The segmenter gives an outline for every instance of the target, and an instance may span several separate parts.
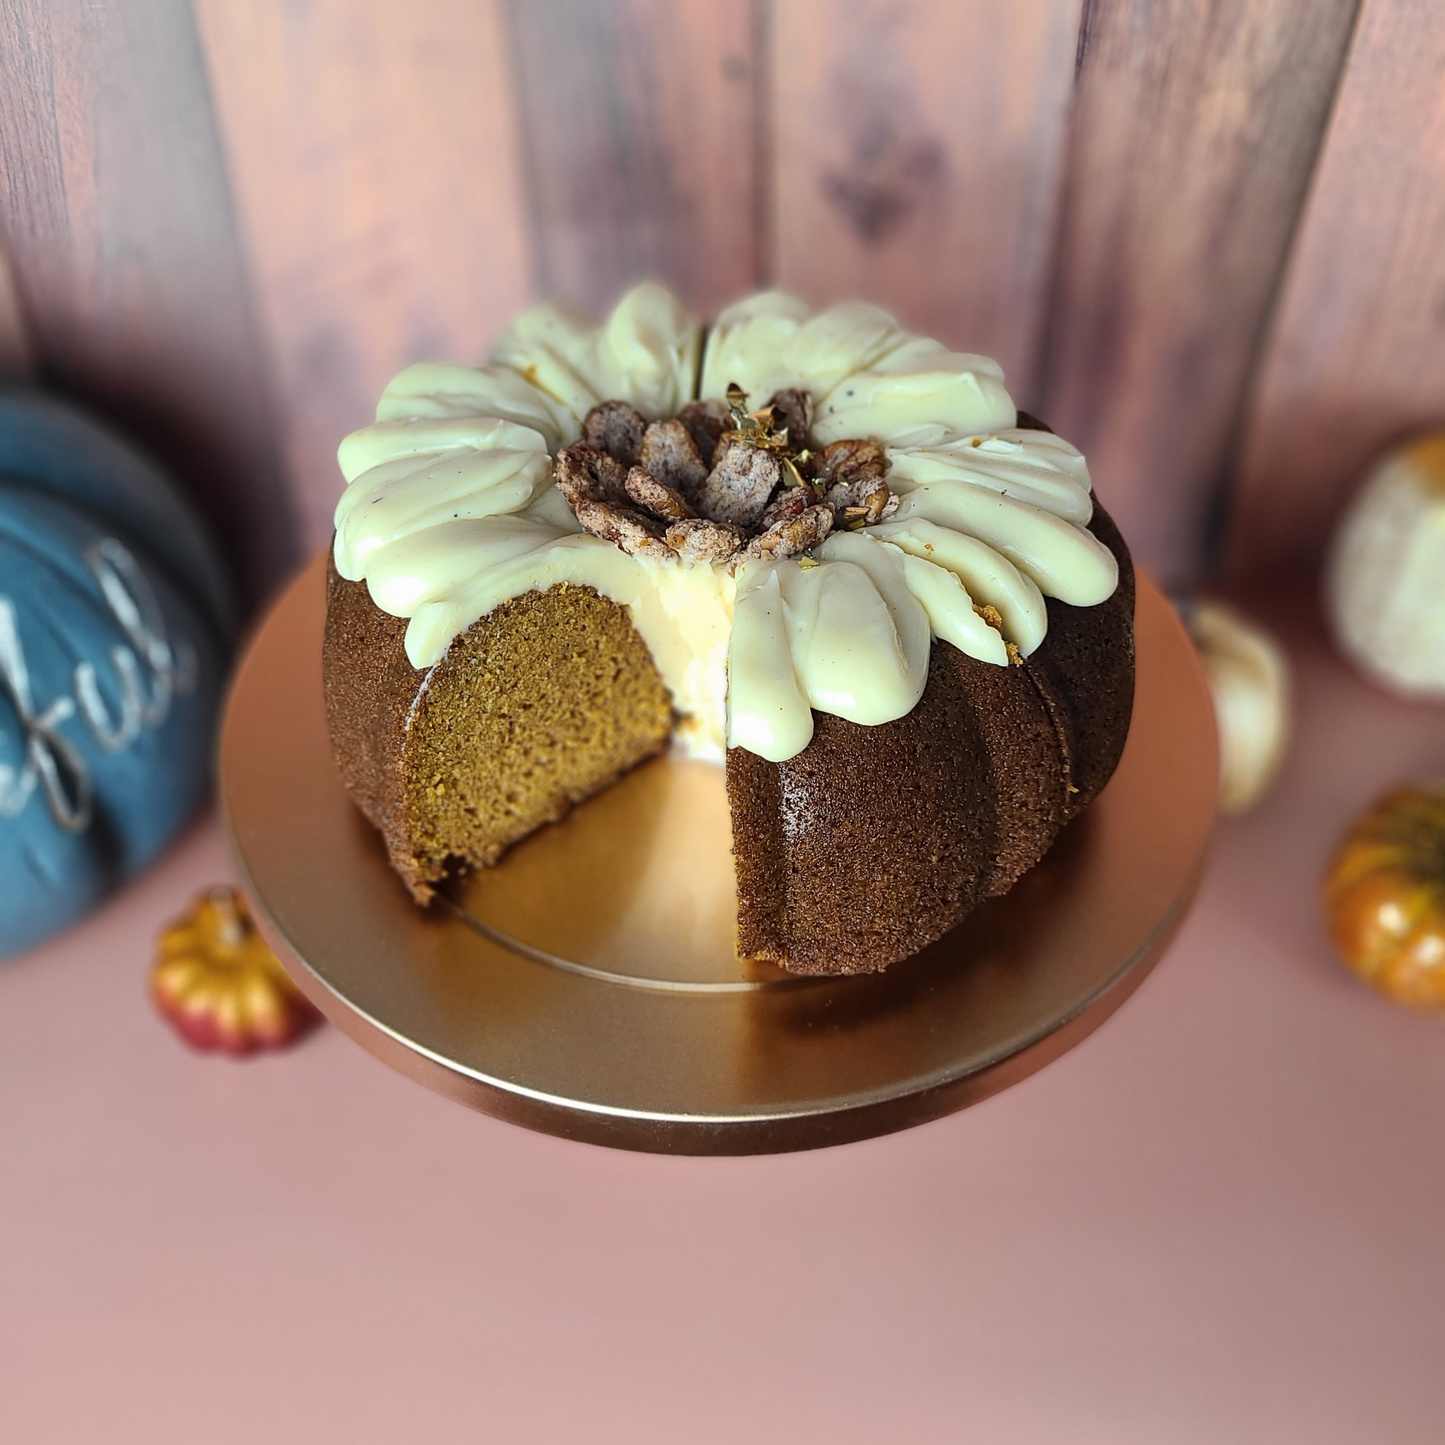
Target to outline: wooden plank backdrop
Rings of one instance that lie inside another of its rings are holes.
[[[1125,524],[1131,547],[1171,584],[1194,580],[1210,559],[1209,516],[1224,480],[1228,447],[1350,34],[1356,0],[1090,0],[1081,39],[1069,162],[1039,407],[1051,424],[1086,451],[1100,495]]]
[[[340,484],[335,458],[339,438],[372,419],[379,391],[397,370],[418,358],[480,361],[494,335],[528,299],[528,234],[505,35],[495,6],[473,0],[316,0],[306,5],[196,0],[196,8],[277,384],[279,426],[309,550],[326,541]]]
[[[250,307],[247,274],[192,14],[185,0],[4,0],[0,13],[3,76],[0,91],[0,228],[39,368],[59,388],[114,418],[177,468],[205,513],[236,554],[249,597],[257,598],[281,578],[298,557],[298,540],[272,423],[274,394]]]
[[[1445,425],[1445,9],[1435,0],[1367,0],[1303,220],[1269,344],[1251,401],[1231,530],[1231,561],[1243,573],[1317,559],[1352,484],[1373,452],[1420,428]]]
[[[759,211],[759,7],[750,0],[711,0],[705,4],[678,4],[673,0],[508,0],[527,187],[531,203],[534,283],[540,293],[597,313],[631,282],[650,275],[666,283],[703,315],[760,284],[765,269]]]
[[[1087,449],[1098,488],[1144,561],[1172,585],[1189,586],[1219,565],[1219,519],[1230,519],[1229,557],[1244,570],[1317,556],[1342,494],[1372,448],[1407,427],[1445,421],[1445,92],[1445,8],[1429,0],[575,0],[252,0],[0,0],[0,251],[0,369],[28,368],[123,420],[181,467],[260,589],[329,531],[338,437],[366,419],[388,374],[420,356],[473,361],[527,297],[548,294],[598,312],[631,280],[658,275],[704,312],[758,284],[782,284],[818,301],[864,293],[955,345],[998,355],[1018,397]]]
[[[817,302],[864,294],[953,345],[996,356],[1021,403],[1033,403],[1068,124],[1072,69],[1079,26],[1080,0],[977,0],[971,4],[902,5],[893,0],[792,0],[777,7],[771,49],[773,273],[780,284]]]

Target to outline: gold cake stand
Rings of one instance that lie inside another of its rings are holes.
[[[415,907],[341,785],[330,754],[320,684],[325,569],[320,558],[289,587],[252,641],[234,681],[220,744],[221,794],[231,841],[265,935],[305,991],[333,1022],[390,1065],[447,1096],[513,1123],[595,1143],[661,1152],[733,1154],[814,1148],[896,1130],[955,1111],[1013,1084],[1071,1048],[1118,1008],[1154,965],[1192,896],[1212,827],[1217,763],[1211,704],[1197,659],[1171,608],[1146,578],[1139,577],[1136,705],[1125,754],[1109,787],[1033,872],[938,943],[883,975],[812,981],[736,960],[728,813],[720,768],[669,758],[652,761],[423,911]]]

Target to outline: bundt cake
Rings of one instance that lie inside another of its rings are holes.
[[[878,971],[940,937],[981,901],[1009,889],[1109,780],[1127,736],[1133,693],[1133,575],[1124,541],[1092,496],[1083,456],[1012,403],[996,363],[909,333],[881,308],[850,302],[816,313],[796,298],[770,291],[729,306],[706,334],[663,288],[638,286],[596,330],[549,305],[527,312],[502,336],[487,367],[415,364],[385,388],[374,424],[346,438],[338,455],[348,485],[337,508],[324,646],[325,704],[340,774],[420,904],[451,871],[494,864],[506,848],[669,745],[725,764],[737,880],[739,953],[807,974]]]

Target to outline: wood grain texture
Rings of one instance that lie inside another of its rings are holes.
[[[1141,561],[1172,585],[1191,583],[1210,563],[1209,531],[1242,401],[1326,119],[1354,17],[1355,0],[1090,0],[1080,41],[1079,73],[1040,408],[1051,424],[1085,449],[1099,491]]]
[[[480,362],[495,334],[525,302],[528,282],[527,242],[504,40],[494,4],[455,0],[399,5],[387,0],[314,0],[306,5],[197,0],[197,12],[269,342],[281,385],[286,446],[310,546],[325,542],[342,484],[335,457],[340,438],[373,418],[377,396],[395,371],[418,359]]]
[[[1418,428],[1445,426],[1445,48],[1445,11],[1433,0],[1366,0],[1248,413],[1228,552],[1234,569],[1247,573],[1316,559],[1361,469],[1378,449]]]
[[[770,92],[773,127],[770,207],[778,283],[819,302],[860,294],[887,304],[906,322],[955,345],[997,357],[1022,403],[1030,402],[1047,287],[1079,19],[1079,0],[970,0],[967,4],[901,3],[897,0],[778,0],[771,30]]]
[[[184,0],[0,0],[0,75],[0,219],[23,312],[44,379],[109,416],[172,464],[241,565],[244,589],[253,601],[282,577],[295,555],[295,536],[276,449],[268,377],[249,306],[244,268],[191,10]]]
[[[540,292],[597,314],[630,282],[651,277],[671,285],[685,302],[703,314],[755,287],[761,276],[759,229],[757,7],[753,0],[713,0],[680,4],[665,0],[507,0],[535,232],[535,277]]]

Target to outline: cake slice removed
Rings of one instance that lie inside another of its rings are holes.
[[[344,581],[332,565],[328,570],[328,616],[323,655],[324,694],[337,764],[348,791],[383,837],[393,866],[418,902],[426,903],[448,872],[494,864],[507,847],[616,781],[623,773],[667,746],[675,722],[669,695],[626,609],[587,588],[563,585],[506,601],[455,639],[439,662],[423,673],[412,667],[402,645],[407,623],[376,608],[364,584]]]

